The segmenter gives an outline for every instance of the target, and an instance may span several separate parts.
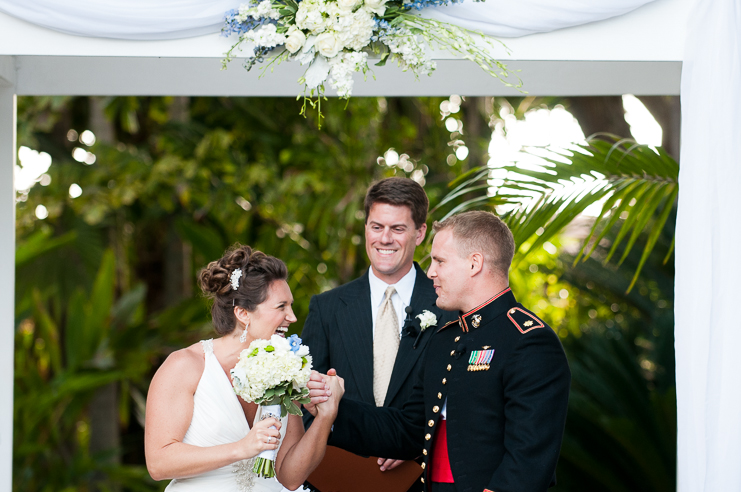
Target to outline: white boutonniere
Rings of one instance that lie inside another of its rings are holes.
[[[431,326],[437,326],[437,318],[434,313],[433,313],[428,310],[424,310],[421,314],[415,316],[420,319],[420,327],[423,332],[426,329]]]

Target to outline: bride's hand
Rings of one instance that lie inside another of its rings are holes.
[[[278,419],[272,418],[267,418],[256,423],[245,437],[240,441],[243,459],[248,459],[253,457],[266,450],[273,450],[277,449],[280,443],[280,433],[281,423]]]
[[[335,370],[330,370],[328,373],[329,390],[331,395],[326,402],[316,406],[318,416],[327,417],[333,420],[336,418],[339,403],[344,394],[344,379],[336,375]]]
[[[316,406],[328,400],[331,393],[329,387],[329,379],[327,375],[324,375],[316,371],[312,371],[307,386],[311,400],[310,404],[304,404],[304,407],[312,416],[316,417],[317,413]],[[328,372],[333,375],[337,373],[331,368]]]

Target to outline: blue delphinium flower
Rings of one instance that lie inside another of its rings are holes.
[[[410,10],[412,9],[419,10],[430,7],[438,7],[460,2],[463,0],[413,0],[409,3],[404,4],[404,8]]]
[[[294,334],[289,337],[288,341],[289,341],[291,351],[295,353],[298,352],[302,342],[302,339],[297,336],[299,335]]]
[[[234,33],[239,35],[252,30],[267,22],[267,19],[258,19],[250,18],[242,22],[237,19],[240,11],[233,9],[227,12],[226,12],[224,20],[225,24],[222,28],[221,35],[227,37]]]

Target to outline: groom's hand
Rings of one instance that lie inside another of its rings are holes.
[[[404,460],[396,460],[390,459],[378,458],[378,465],[380,466],[380,470],[383,471],[391,470],[395,468],[404,463]]]

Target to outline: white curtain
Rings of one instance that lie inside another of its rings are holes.
[[[247,0],[0,0],[0,11],[34,24],[66,33],[84,36],[136,40],[151,40],[183,38],[218,32],[222,27],[224,14]],[[489,0],[480,3],[468,0],[464,3],[436,9],[427,9],[424,15],[499,37],[515,37],[540,32],[546,32],[605,19],[623,14],[654,0]]]
[[[681,95],[682,113],[682,137],[679,204],[676,243],[675,334],[678,410],[678,492],[741,491],[741,324],[739,320],[739,280],[741,276],[741,223],[738,198],[741,187],[741,2],[737,0],[698,0],[690,21],[682,75]]]

